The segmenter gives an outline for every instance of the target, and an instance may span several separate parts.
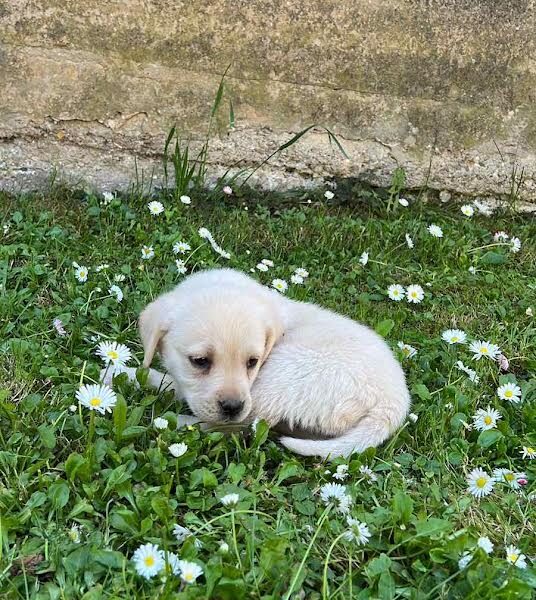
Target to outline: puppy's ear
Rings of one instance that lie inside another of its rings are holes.
[[[160,341],[167,331],[168,326],[166,320],[165,302],[163,298],[159,298],[147,306],[141,314],[139,320],[139,326],[140,334],[144,349],[144,354],[143,367],[146,368],[150,366]]]
[[[265,362],[273,348],[276,342],[280,339],[283,334],[283,327],[281,322],[279,318],[274,315],[270,323],[267,328],[266,333],[265,347],[263,355],[261,360],[261,364]]]

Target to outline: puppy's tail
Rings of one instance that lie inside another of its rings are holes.
[[[385,414],[375,414],[371,412],[360,420],[357,425],[340,437],[323,440],[298,439],[291,437],[282,437],[279,442],[292,451],[305,456],[319,456],[325,458],[334,458],[340,456],[349,456],[354,452],[361,452],[370,447],[376,447],[386,440],[394,431],[400,423],[394,424],[385,420]]]

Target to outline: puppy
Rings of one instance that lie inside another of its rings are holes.
[[[230,269],[207,270],[190,276],[171,291],[157,298],[141,314],[139,325],[145,353],[143,367],[149,367],[157,350],[171,378],[150,369],[150,384],[173,387],[177,396],[186,400],[195,417],[192,421],[202,421],[211,425],[230,423],[246,425],[257,419],[265,419],[274,429],[289,433],[280,439],[283,445],[299,454],[326,457],[344,456],[383,443],[404,421],[410,405],[410,398],[402,368],[383,339],[370,329],[349,319],[309,303],[293,301],[258,283],[243,273]]]

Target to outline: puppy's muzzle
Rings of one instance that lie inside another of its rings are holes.
[[[218,403],[222,416],[227,419],[236,419],[241,412],[244,406],[244,402],[240,400],[233,398],[226,398],[218,401]]]

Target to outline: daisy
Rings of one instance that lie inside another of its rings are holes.
[[[480,409],[476,411],[475,415],[472,416],[473,422],[473,428],[479,431],[483,431],[488,430],[495,428],[498,420],[502,418],[500,412],[488,406],[488,409]]]
[[[516,237],[512,237],[510,241],[511,245],[510,247],[510,251],[514,253],[518,253],[520,251],[521,247],[521,241],[520,239]]]
[[[371,468],[365,465],[361,465],[359,469],[359,472],[367,479],[373,482],[377,481],[377,475],[373,472]]]
[[[185,539],[193,535],[193,534],[190,529],[184,527],[177,524],[175,524],[173,530],[173,534],[176,538],[178,542],[178,543],[182,543]]]
[[[89,271],[88,267],[76,265],[75,271],[75,275],[76,279],[80,282],[86,282],[88,277],[88,271]]]
[[[95,269],[96,272],[100,272],[109,268],[110,265],[108,264],[100,264],[102,265],[98,265]]]
[[[518,480],[521,479],[521,480],[526,479],[526,474],[521,472],[514,472],[508,469],[502,468],[498,468],[493,470],[493,475],[496,481],[502,483],[506,483],[513,489],[519,489],[521,486]]]
[[[116,274],[114,277],[114,281],[118,283],[125,281],[126,277],[124,274]]]
[[[268,267],[274,267],[274,263],[272,260],[268,259],[263,259],[262,258],[261,263],[267,266]]]
[[[364,266],[368,263],[369,257],[369,253],[367,252],[363,252],[359,259],[360,264]]]
[[[445,330],[442,334],[442,339],[449,344],[458,344],[456,343],[462,344],[466,342],[466,334],[464,331],[456,329]]]
[[[466,373],[471,381],[475,383],[479,383],[480,379],[476,372],[472,369],[464,365],[465,364],[461,361],[457,361],[456,363],[456,367],[460,370]]]
[[[334,198],[334,193],[329,190],[327,190],[326,192],[325,190],[324,197],[329,200],[330,200]]]
[[[499,231],[494,234],[493,238],[495,242],[507,241],[509,239],[509,235],[505,232],[503,231]]]
[[[219,546],[218,551],[219,553],[224,554],[228,553],[229,551],[229,546],[226,542],[222,541]]]
[[[473,356],[473,360],[479,360],[483,356],[493,360],[497,357],[500,352],[500,348],[496,345],[488,341],[472,341],[469,347],[469,350],[474,353]]]
[[[222,188],[223,193],[224,193],[227,195],[232,195],[233,191],[231,187],[227,185]]]
[[[468,490],[471,494],[478,498],[486,496],[492,492],[495,480],[484,471],[478,468],[471,471],[467,478]]]
[[[108,291],[110,295],[114,295],[115,296],[118,303],[119,303],[123,300],[124,296],[124,295],[120,287],[114,284],[110,287]]]
[[[351,517],[347,517],[347,523],[349,528],[344,534],[344,538],[348,541],[355,541],[359,545],[365,545],[371,537],[371,534],[366,523],[360,521]]]
[[[191,246],[188,243],[184,242],[177,242],[173,244],[173,252],[176,254],[183,254],[191,250]]]
[[[96,352],[97,355],[101,357],[105,364],[109,364],[110,362],[115,366],[121,367],[127,364],[132,357],[130,349],[126,345],[116,342],[103,341],[99,343]]]
[[[73,404],[69,406],[69,411],[73,413],[75,413],[77,410],[77,406]]]
[[[405,236],[406,243],[409,249],[413,249],[414,247],[414,243],[410,235],[406,233]]]
[[[465,551],[460,559],[459,558],[458,565],[459,569],[462,570],[466,568],[473,558],[473,554],[469,551]]]
[[[503,354],[502,353],[498,355],[497,359],[496,359],[498,363],[501,370],[501,371],[505,372],[509,370],[509,361],[507,357]]]
[[[398,201],[399,204],[404,207],[408,207],[409,205],[409,203],[407,199],[403,198],[399,198]]]
[[[147,579],[150,579],[159,573],[165,567],[163,553],[157,545],[148,543],[139,547],[134,553],[133,558],[134,565],[136,570],[139,575]]]
[[[333,475],[333,478],[341,481],[347,478],[348,476],[348,465],[344,464],[342,464],[337,466],[336,471]]]
[[[210,231],[206,228],[203,227],[198,230],[198,233],[202,238],[207,240],[210,244],[214,251],[224,258],[226,259],[230,259],[231,253],[227,252],[216,243]]]
[[[477,541],[477,546],[483,550],[488,555],[492,553],[494,546],[490,539],[486,536],[481,536]]]
[[[195,563],[183,560],[178,561],[178,566],[180,570],[180,576],[183,581],[189,584],[194,583],[199,576],[203,575],[203,570],[200,566]]]
[[[404,342],[400,341],[397,344],[401,351],[402,351],[404,358],[408,358],[408,359],[413,357],[417,354],[417,350],[415,348],[408,344],[402,343]]]
[[[346,490],[346,487],[340,484],[334,483],[325,483],[320,489],[320,497],[325,504],[333,504],[339,512],[346,513],[349,511],[352,501]]]
[[[488,203],[484,203],[477,200],[476,199],[473,203],[474,205],[477,209],[479,213],[484,215],[485,216],[491,216],[493,213],[493,207]]]
[[[409,413],[408,416],[408,418],[411,422],[416,423],[418,419],[418,415],[414,413]]]
[[[407,301],[410,303],[419,303],[423,300],[424,296],[424,290],[419,284],[413,284],[408,286],[406,291]]]
[[[462,205],[460,210],[464,215],[468,217],[472,217],[474,214],[474,208],[470,205]]]
[[[141,258],[145,260],[148,260],[154,257],[155,254],[152,246],[148,246],[144,245],[141,250]]]
[[[506,400],[512,403],[516,404],[520,402],[522,393],[521,388],[517,385],[513,383],[507,383],[497,388],[497,393],[498,397],[502,400]]]
[[[186,274],[187,272],[186,264],[185,261],[178,259],[175,261],[177,272],[180,274]]]
[[[82,385],[76,393],[76,397],[80,404],[92,410],[95,410],[102,414],[106,412],[112,412],[112,408],[115,406],[117,399],[115,392],[109,387],[103,384],[97,385]]]
[[[191,198],[187,195],[182,195],[181,197],[180,195],[180,200],[182,203],[187,205],[191,204]]]
[[[274,279],[272,282],[272,286],[278,291],[284,294],[288,290],[288,286],[287,282],[281,279]]]
[[[67,534],[70,541],[76,544],[79,544],[81,540],[80,533],[80,525],[74,523],[68,531]]]
[[[167,419],[159,417],[158,417],[154,419],[153,424],[156,429],[160,430],[164,430],[168,428],[169,423]]]
[[[165,211],[164,210],[164,206],[161,202],[157,201],[150,201],[147,206],[151,214],[155,216],[160,214]]]
[[[442,229],[438,226],[434,224],[430,224],[427,229],[430,234],[434,237],[438,238],[442,238],[443,237],[443,233]]]
[[[405,291],[404,287],[398,284],[393,284],[388,287],[387,292],[390,299],[396,301],[401,301],[405,296]]]
[[[58,335],[62,337],[67,335],[67,331],[65,330],[63,322],[58,318],[53,319],[53,325]]]
[[[291,277],[291,283],[295,285],[302,285],[304,282],[304,278],[299,275],[295,274],[294,273]]]
[[[306,269],[302,268],[298,268],[296,269],[295,270],[295,274],[305,279],[306,278],[309,276],[309,272]]]
[[[220,502],[225,506],[232,506],[236,505],[239,501],[240,498],[238,493],[232,493],[226,495],[221,498],[220,497]]]
[[[169,551],[165,556],[166,563],[169,572],[176,576],[180,576],[180,559],[178,555]]]
[[[177,458],[183,455],[187,452],[188,448],[187,444],[183,443],[174,443],[169,446],[168,449],[170,453],[173,457]]]
[[[536,447],[525,446],[524,445],[520,451],[521,454],[522,452],[522,458],[531,460],[536,458]]]
[[[106,205],[110,203],[115,197],[115,196],[113,193],[109,192],[103,192],[102,197],[103,195],[103,204]]]
[[[516,566],[521,569],[525,569],[527,566],[526,560],[526,556],[516,547],[511,545],[506,548],[506,561]]]
[[[262,272],[266,272],[270,269],[269,268],[268,266],[261,262],[256,265],[256,269],[257,269]]]

